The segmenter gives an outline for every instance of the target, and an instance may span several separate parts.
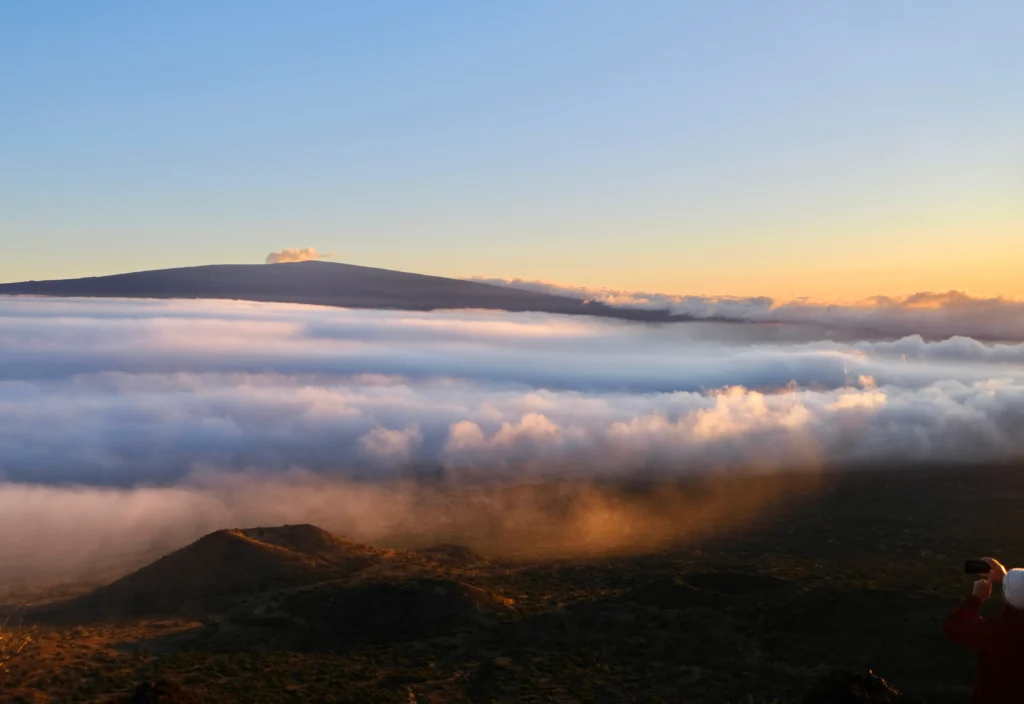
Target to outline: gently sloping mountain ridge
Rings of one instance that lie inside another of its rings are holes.
[[[0,295],[29,295],[53,297],[94,297],[184,299],[221,299],[320,305],[345,307],[420,310],[477,308],[523,312],[541,312],[609,317],[638,320],[682,320],[663,311],[627,310],[575,298],[477,282],[331,262],[308,261],[268,265],[214,265],[147,271],[87,278],[0,284]]]

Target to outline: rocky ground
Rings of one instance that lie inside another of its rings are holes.
[[[0,700],[7,702],[122,702],[140,683],[170,678],[202,702],[798,702],[835,668],[875,672],[918,701],[965,702],[972,674],[971,657],[943,639],[941,621],[966,590],[962,560],[992,554],[1009,565],[1024,564],[1024,475],[1015,467],[992,468],[921,468],[826,475],[801,500],[743,526],[652,552],[555,560],[490,559],[452,545],[421,552],[383,550],[340,541],[307,527],[296,533],[231,533],[200,546],[218,561],[237,561],[237,574],[210,591],[196,568],[185,581],[173,581],[195,553],[184,553],[90,596],[55,605],[15,610],[34,640],[0,676]]]

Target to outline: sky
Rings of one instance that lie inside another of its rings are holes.
[[[956,289],[987,297],[1024,295],[1024,5],[1014,1],[714,2],[568,0],[507,2],[181,2],[158,5],[108,1],[27,3],[0,0],[0,281],[72,277],[208,263],[262,263],[269,251],[312,246],[345,262],[458,277],[487,276],[680,295],[727,295],[836,300]]]

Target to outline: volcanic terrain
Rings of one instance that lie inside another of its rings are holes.
[[[8,632],[31,632],[34,639],[0,679],[4,702],[114,702],[145,682],[169,679],[203,702],[797,702],[838,668],[864,673],[872,669],[921,702],[963,702],[971,681],[972,657],[943,638],[940,623],[968,586],[960,571],[963,557],[994,554],[1009,564],[1024,562],[1024,540],[1018,531],[1024,483],[1019,466],[862,471],[828,476],[802,501],[741,527],[637,554],[594,555],[565,559],[516,559],[480,556],[467,547],[445,544],[415,549],[382,549],[351,542],[310,525],[218,531],[88,594],[28,607],[9,606]],[[750,492],[763,491],[770,478],[746,477],[741,480]]]

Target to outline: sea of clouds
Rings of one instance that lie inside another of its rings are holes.
[[[962,291],[920,292],[904,296],[876,296],[860,301],[844,303],[824,302],[808,299],[779,300],[765,296],[748,297],[681,295],[628,291],[610,288],[589,288],[542,281],[485,277],[470,277],[473,281],[577,298],[621,308],[664,312],[699,320],[711,319],[744,322],[813,324],[831,330],[855,330],[863,334],[907,335],[918,334],[934,339],[956,336],[966,336],[988,341],[1024,341],[1024,300],[1002,297],[978,297]]]
[[[654,325],[594,318],[490,311],[404,312],[220,301],[89,300],[0,297],[0,581],[62,567],[84,569],[101,555],[140,556],[216,528],[255,523],[313,522],[373,540],[444,513],[440,484],[584,481],[638,477],[667,477],[887,463],[998,461],[1019,456],[1024,446],[1024,343],[1010,321],[1001,330],[1002,343],[983,343],[967,335],[979,321],[970,316],[947,337],[935,338],[934,317],[904,318],[886,334],[836,329],[832,318],[764,323],[691,322]],[[915,330],[916,320],[932,321],[932,328]]]

